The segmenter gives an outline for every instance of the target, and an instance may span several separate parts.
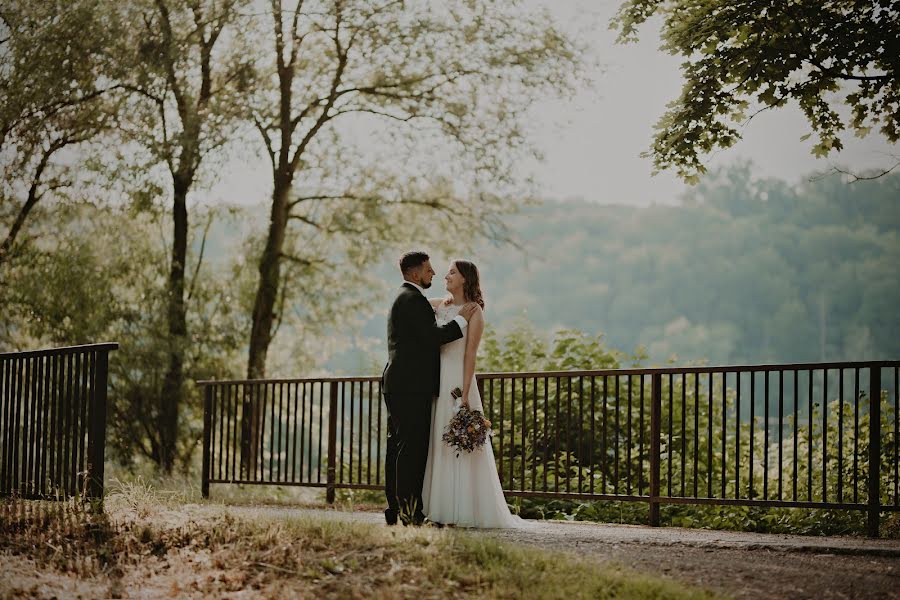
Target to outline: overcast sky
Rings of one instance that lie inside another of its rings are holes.
[[[688,187],[668,172],[651,176],[652,164],[639,154],[649,147],[655,122],[681,90],[680,60],[659,50],[659,21],[643,27],[639,43],[622,46],[614,44],[615,34],[606,27],[620,2],[609,0],[529,0],[548,7],[573,35],[585,36],[593,45],[604,66],[595,74],[596,90],[581,90],[573,102],[546,101],[535,108],[536,130],[533,142],[544,151],[546,160],[535,175],[547,200],[577,197],[596,202],[639,205],[675,202]],[[708,164],[713,167],[751,159],[759,176],[775,176],[795,183],[815,171],[824,171],[836,164],[859,171],[892,165],[890,153],[900,153],[877,134],[860,140],[848,134],[844,139],[846,150],[821,161],[809,154],[814,140],[799,140],[809,130],[804,117],[795,105],[760,114],[742,129],[743,138],[737,145],[710,158]],[[264,156],[231,164],[207,198],[214,201],[253,203],[266,200],[270,191],[270,170]]]

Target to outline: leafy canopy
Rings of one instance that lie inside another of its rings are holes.
[[[680,96],[660,119],[650,154],[657,170],[672,169],[691,183],[706,170],[700,158],[718,148],[729,148],[741,138],[737,127],[762,111],[796,101],[818,139],[811,152],[821,158],[843,146],[839,136],[849,125],[860,138],[876,129],[894,144],[900,137],[900,86],[897,75],[900,58],[900,5],[892,0],[865,1],[775,0],[629,0],[622,4],[610,27],[619,31],[619,43],[636,41],[638,27],[655,15],[663,16],[663,49],[687,59],[682,65],[685,82]],[[850,109],[849,115],[840,109],[844,105]]]

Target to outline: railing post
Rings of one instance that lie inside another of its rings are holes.
[[[649,513],[650,525],[655,527],[660,525],[659,503],[658,499],[660,491],[660,442],[661,394],[662,376],[658,373],[653,373],[651,381],[651,412],[650,455],[649,459],[650,467]]]
[[[881,389],[881,368],[873,365],[870,369],[869,459],[868,506],[868,537],[879,537],[880,508],[880,477],[881,443],[880,411]]]
[[[328,504],[333,504],[335,500],[336,468],[336,450],[337,414],[338,382],[332,381],[330,385],[329,415],[328,430],[327,474],[326,500]]]
[[[211,447],[211,429],[212,425],[211,420],[213,385],[205,383],[204,388],[203,438],[202,449],[201,495],[205,499],[209,498],[210,461]]]
[[[89,458],[88,465],[89,478],[88,498],[102,500],[104,491],[104,476],[105,442],[107,406],[108,366],[108,350],[97,351],[97,360],[94,384],[93,405],[91,413],[90,431],[91,431],[88,453]]]

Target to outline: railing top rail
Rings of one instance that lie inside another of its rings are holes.
[[[16,352],[0,352],[0,359],[7,358],[13,358],[58,355],[62,355],[88,351],[101,351],[105,350],[110,351],[117,350],[120,345],[116,342],[99,343],[53,348]]]
[[[539,371],[523,372],[492,372],[478,373],[477,378],[482,379],[548,377],[565,377],[629,375],[678,374],[740,372],[779,371],[863,368],[900,368],[900,360],[885,360],[883,361],[862,361],[737,365],[677,367],[629,368],[590,370]],[[298,378],[203,380],[195,381],[199,385],[263,384],[353,382],[380,382],[381,376],[344,376],[342,377],[312,377]]]

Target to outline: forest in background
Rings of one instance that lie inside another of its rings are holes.
[[[795,187],[781,180],[754,178],[752,166],[746,164],[708,176],[675,206],[633,207],[576,200],[532,206],[509,220],[513,236],[521,248],[480,244],[468,255],[481,265],[489,325],[501,331],[520,319],[528,321],[540,332],[570,327],[591,334],[603,333],[608,346],[625,352],[644,347],[652,364],[666,362],[723,364],[888,359],[900,357],[900,214],[900,176],[848,183],[837,176],[809,180]],[[346,352],[332,365],[340,371],[370,374],[383,357],[384,317],[378,313],[363,330],[372,339],[366,353]],[[387,280],[399,279],[391,256],[377,270]],[[435,268],[442,277],[448,260],[437,256]],[[444,289],[437,279],[429,295],[440,295]],[[381,300],[385,311],[392,295],[388,291]],[[614,202],[598,191],[597,201]]]

